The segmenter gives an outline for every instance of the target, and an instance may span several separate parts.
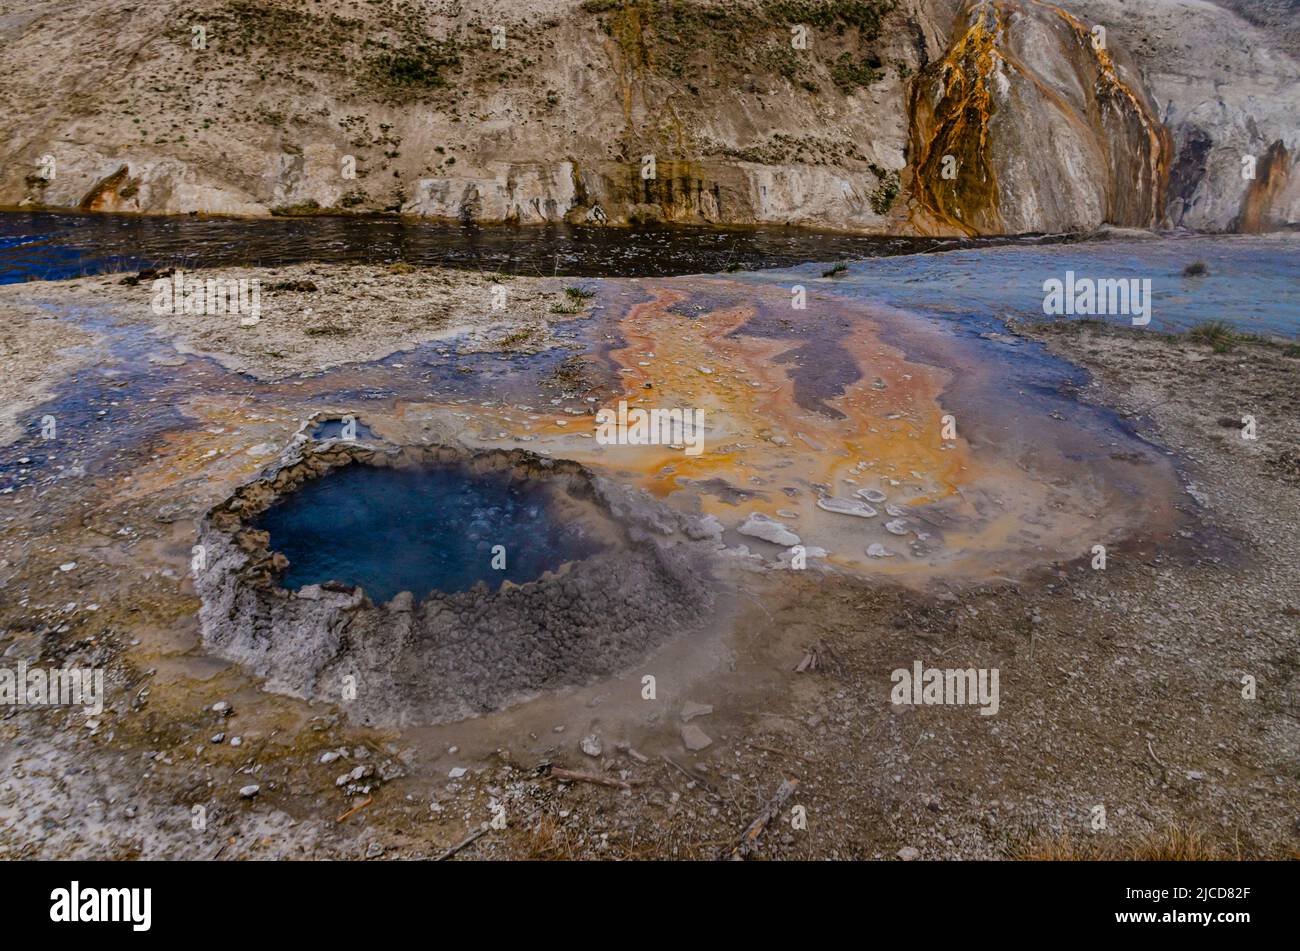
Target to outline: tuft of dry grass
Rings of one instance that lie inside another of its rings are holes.
[[[566,840],[565,834],[554,817],[544,814],[530,831],[526,848],[525,857],[530,860],[571,860],[577,857]]]
[[[1186,825],[1171,824],[1165,829],[1149,833],[1135,840],[1123,840],[1101,836],[1077,838],[1068,831],[1056,835],[1035,837],[1010,849],[1010,858],[1023,861],[1211,861],[1232,860],[1241,856],[1226,851],[1201,831]]]

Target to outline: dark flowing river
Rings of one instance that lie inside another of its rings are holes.
[[[311,261],[357,263],[405,262],[533,275],[648,277],[782,267],[810,261],[836,261],[1015,243],[1022,244],[1078,240],[1070,236],[1037,236],[970,240],[855,235],[775,227],[718,230],[686,227],[611,228],[567,226],[473,226],[390,217],[333,217],[249,219],[54,213],[0,213],[0,284],[31,280],[53,280],[153,266],[203,267],[272,266]]]

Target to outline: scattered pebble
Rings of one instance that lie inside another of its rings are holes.
[[[680,716],[683,722],[688,722],[696,717],[710,715],[713,711],[713,707],[709,705],[688,701],[683,705]]]
[[[818,507],[824,510],[838,514],[867,518],[875,517],[878,513],[876,509],[861,499],[852,499],[836,497],[824,497],[817,500]]]
[[[711,745],[713,741],[700,727],[693,723],[688,723],[681,728],[681,738],[686,749],[693,752],[702,750]]]

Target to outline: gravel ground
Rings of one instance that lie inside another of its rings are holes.
[[[20,319],[24,310],[85,305],[108,305],[119,318],[152,322],[160,337],[173,342],[178,352],[210,355],[226,368],[264,381],[320,371],[346,363],[369,363],[429,341],[465,336],[461,351],[489,350],[534,353],[554,345],[551,322],[570,320],[583,313],[585,302],[566,293],[566,288],[583,282],[507,276],[396,264],[389,267],[308,264],[262,269],[222,269],[188,273],[189,280],[258,281],[258,322],[247,326],[228,313],[189,313],[155,309],[156,293],[155,280],[176,281],[175,271],[143,272],[144,276],[107,275],[53,283],[0,286],[0,307],[14,308],[12,325],[0,339],[7,353],[36,373],[47,372],[52,354],[89,338],[64,321],[36,322]],[[0,391],[8,408],[10,392]]]

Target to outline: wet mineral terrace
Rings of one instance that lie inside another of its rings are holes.
[[[1092,546],[1132,533],[1170,530],[1178,484],[1165,454],[1131,435],[1120,420],[1073,398],[1083,376],[1020,337],[971,333],[950,321],[841,296],[832,280],[806,277],[807,309],[793,309],[790,284],[714,277],[599,281],[593,312],[561,326],[562,346],[534,355],[458,352],[454,344],[431,344],[372,363],[266,383],[225,371],[205,356],[182,355],[103,305],[60,315],[100,335],[105,356],[57,387],[57,397],[29,414],[25,435],[0,454],[12,504],[46,505],[63,490],[87,491],[86,477],[118,499],[215,481],[232,485],[255,474],[307,418],[323,410],[355,415],[361,426],[396,445],[447,439],[475,449],[517,447],[586,464],[597,473],[646,490],[680,511],[717,515],[733,549],[742,544],[773,563],[794,541],[764,528],[736,534],[753,515],[782,524],[819,561],[859,575],[888,575],[909,583],[991,577],[1086,555]],[[597,410],[691,408],[704,413],[703,450],[691,456],[679,446],[605,444],[595,438]],[[39,421],[49,414],[60,422],[59,439],[42,440]]]
[[[553,320],[549,348],[528,354],[441,338],[375,360],[268,380],[230,371],[208,355],[181,352],[142,315],[147,286],[125,307],[113,293],[62,305],[41,286],[42,311],[94,335],[83,367],[51,383],[52,399],[23,412],[21,437],[0,451],[6,614],[17,619],[67,602],[90,603],[162,656],[177,649],[175,630],[196,632],[197,603],[188,576],[203,514],[272,468],[296,438],[338,443],[354,426],[358,440],[383,450],[452,445],[465,453],[524,449],[542,459],[569,460],[608,486],[644,497],[695,530],[688,543],[713,553],[709,583],[762,601],[791,567],[853,583],[891,582],[929,591],[1024,575],[1044,565],[1087,559],[1096,545],[1159,542],[1180,531],[1181,483],[1170,455],[1132,434],[1133,423],[1077,398],[1087,378],[971,301],[911,308],[883,258],[826,278],[823,265],[727,276],[589,279],[580,283],[596,295],[578,314]],[[493,545],[505,545],[513,584],[601,555],[566,517],[546,519],[538,501],[480,486],[462,499],[426,476],[402,473],[386,488],[359,484],[395,476],[355,471],[309,485],[266,514],[274,548],[287,556],[289,590],[331,579],[360,585],[377,606],[404,590],[450,597],[480,581],[499,585],[502,575],[489,567]],[[680,409],[704,414],[699,449],[598,439],[597,412]],[[477,698],[474,713],[525,697],[533,671],[520,666],[519,677]],[[939,281],[945,266],[937,254],[918,267]],[[727,611],[699,618],[726,635]],[[459,660],[434,656],[427,669],[452,669]],[[58,421],[55,439],[41,436],[46,417]],[[290,692],[331,697],[307,683]],[[582,669],[604,677],[612,669],[593,663]],[[521,538],[538,545],[532,555],[518,550]],[[621,664],[644,655],[628,647]]]

